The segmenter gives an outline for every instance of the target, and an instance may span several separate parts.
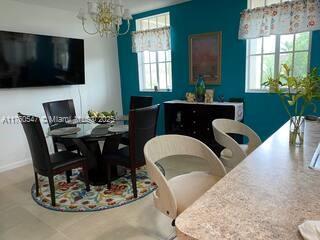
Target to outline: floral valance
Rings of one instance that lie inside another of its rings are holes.
[[[269,36],[269,35],[290,34],[302,32],[320,30],[320,0],[296,0],[272,5],[260,8],[246,10],[241,13],[240,27],[239,34],[239,39],[248,39]]]
[[[163,28],[141,31],[133,32],[132,35],[132,51],[136,53],[138,52],[149,51],[163,51],[171,49],[170,38],[170,27],[163,27]]]

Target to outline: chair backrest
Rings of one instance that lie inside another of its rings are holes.
[[[40,121],[41,120],[37,117],[25,115],[18,113],[19,118],[24,130],[27,139],[31,154],[34,168],[41,172],[46,172],[50,171],[50,157],[47,144]]]
[[[130,110],[142,108],[148,107],[152,106],[153,102],[153,97],[149,96],[131,96],[130,101]]]
[[[76,114],[73,99],[68,99],[70,100],[64,100],[51,102],[43,103],[43,107],[48,121],[49,126],[51,130],[54,129],[64,127],[68,124],[65,123],[66,120],[70,120],[75,118]]]
[[[132,164],[145,165],[144,152],[143,154],[144,145],[151,139],[156,136],[157,121],[160,107],[160,105],[155,105],[150,107],[131,110],[129,114],[129,138],[130,146],[129,144],[130,152],[130,156]]]
[[[149,175],[153,182],[157,184],[158,188],[154,195],[155,206],[163,213],[174,219],[177,217],[177,205],[175,196],[166,179],[155,163],[164,158],[177,155],[186,155],[198,157],[208,161],[210,174],[221,177],[225,176],[226,171],[222,163],[212,150],[199,140],[187,136],[177,135],[165,135],[156,137],[147,142],[144,148],[147,170]]]
[[[212,123],[214,135],[215,139],[219,144],[228,149],[232,152],[232,156],[230,160],[231,166],[229,167],[235,167],[239,163],[249,154],[253,151],[261,144],[261,140],[257,134],[250,128],[246,125],[238,121],[227,119],[215,119]],[[237,134],[248,137],[249,141],[248,144],[248,148],[246,152],[242,149],[238,143],[230,136],[227,134]]]

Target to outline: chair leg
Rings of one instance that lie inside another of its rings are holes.
[[[108,162],[106,165],[107,165],[107,186],[110,191],[111,189],[111,166]]]
[[[136,168],[131,168],[131,178],[133,190],[134,196],[134,198],[137,198],[137,191],[136,176]]]
[[[50,190],[51,198],[52,206],[56,206],[55,197],[55,191],[54,180],[54,176],[52,175],[48,177],[49,179]]]
[[[34,172],[35,179],[36,193],[37,198],[39,195],[39,183],[38,176],[37,172]]]
[[[86,191],[88,192],[90,191],[90,187],[88,173],[88,171],[87,164],[84,160],[82,168],[83,172],[84,181],[86,186]]]
[[[66,170],[66,179],[67,183],[70,183],[71,182],[70,178],[72,175],[72,170],[68,170],[67,172]]]

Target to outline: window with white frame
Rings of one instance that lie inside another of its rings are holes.
[[[282,65],[286,64],[291,67],[293,76],[305,76],[309,70],[310,60],[311,33],[309,32],[287,35],[271,35],[271,36],[247,40],[246,79],[246,92],[256,92],[268,90],[261,84],[267,81],[268,77],[275,77],[280,75],[283,70]],[[263,7],[264,6],[285,1],[283,0],[248,0],[248,4],[249,8]]]
[[[172,76],[171,53],[171,49],[166,51],[146,51],[138,53],[139,75],[140,91],[172,91]],[[170,17],[169,13],[163,13],[165,14],[156,15],[149,17],[136,20],[136,30],[141,31],[148,30],[170,26]]]

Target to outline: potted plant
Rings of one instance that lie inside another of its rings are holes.
[[[263,83],[263,85],[269,87],[270,93],[274,93],[278,95],[285,110],[290,118],[290,144],[297,145],[302,145],[304,140],[304,129],[305,123],[304,114],[307,106],[311,106],[316,113],[317,109],[315,102],[320,99],[320,77],[317,68],[315,68],[306,76],[302,77],[292,76],[291,69],[287,64],[282,65],[284,69],[284,73],[279,76],[275,78],[269,77],[267,82]]]

